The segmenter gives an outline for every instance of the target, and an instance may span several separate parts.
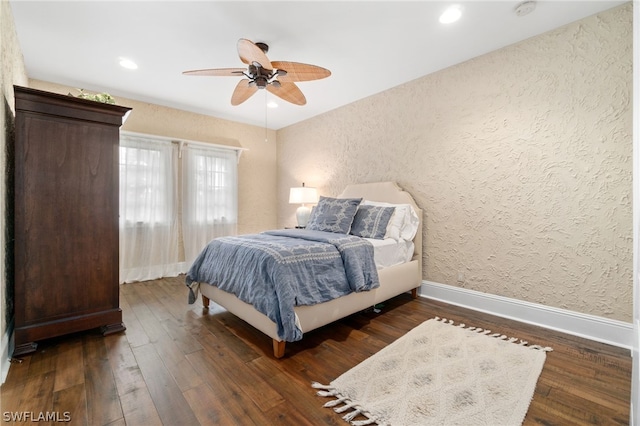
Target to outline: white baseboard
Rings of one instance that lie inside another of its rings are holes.
[[[633,325],[629,323],[528,302],[429,281],[423,281],[420,290],[420,295],[427,298],[518,321],[554,330],[600,342],[632,350],[634,342]]]
[[[1,354],[0,359],[0,383],[3,384],[6,380],[10,365],[10,355],[13,351],[11,343],[11,339],[13,328],[13,322],[7,326],[7,327],[3,336],[2,337],[0,345]]]

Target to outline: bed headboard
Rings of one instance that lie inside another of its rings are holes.
[[[391,203],[396,204],[409,204],[413,206],[419,218],[420,222],[417,233],[413,240],[415,246],[413,259],[420,261],[420,270],[422,270],[422,226],[423,218],[422,211],[417,205],[412,196],[401,188],[394,181],[358,184],[348,185],[337,198],[357,198],[361,197],[366,200]]]
[[[419,209],[411,195],[403,190],[394,182],[389,181],[387,182],[368,183],[348,185],[338,197],[339,198],[348,198],[361,197],[367,200],[392,203],[397,204],[409,204],[413,205],[415,209]]]

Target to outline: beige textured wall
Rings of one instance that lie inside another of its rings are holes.
[[[13,84],[26,86],[28,81],[23,58],[16,34],[11,7],[7,1],[1,0],[0,5],[0,81],[2,93],[2,99],[0,103],[0,156],[0,174],[2,178],[0,182],[0,217],[2,221],[2,228],[0,232],[0,339],[4,339],[6,331],[13,314],[13,290],[6,285],[13,279],[11,275],[12,268],[6,262],[12,259],[9,247],[13,235],[6,235],[13,230],[12,224],[13,216],[9,217],[7,209],[8,195],[8,185],[12,185],[13,180],[8,176],[12,169],[7,163],[7,155],[12,151],[15,108]],[[3,371],[0,377],[5,377]]]
[[[278,167],[279,225],[294,224],[295,206],[286,205],[288,188],[304,182],[319,189],[322,195],[336,195],[348,183],[394,180],[413,195],[424,212],[424,279],[531,302],[624,321],[632,321],[632,109],[632,7],[628,4],[430,75],[278,131]]]
[[[242,154],[238,168],[239,192],[239,218],[238,233],[252,233],[275,228],[277,220],[276,193],[276,131],[269,130],[265,141],[265,128],[239,123],[129,99],[116,97],[116,103],[133,109],[124,125],[122,130],[226,145],[239,146],[246,149]],[[53,83],[30,79],[30,87],[62,94],[77,93],[77,89]],[[85,88],[88,93],[100,92],[100,88]]]

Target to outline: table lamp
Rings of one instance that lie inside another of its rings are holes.
[[[304,205],[307,204],[317,203],[318,199],[318,194],[316,188],[305,187],[303,182],[301,187],[292,187],[290,190],[289,204],[302,204],[296,211],[297,225],[298,228],[302,228],[306,227],[311,211],[309,207]]]

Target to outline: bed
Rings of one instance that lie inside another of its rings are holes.
[[[412,235],[402,235],[411,239],[404,239],[399,235],[394,236],[395,240],[386,238],[376,241],[366,240],[375,244],[375,255],[377,280],[370,289],[360,288],[356,291],[316,304],[291,307],[295,317],[295,325],[299,330],[301,335],[345,317],[373,306],[405,292],[410,292],[415,299],[422,279],[422,213],[409,193],[405,192],[394,181],[349,185],[335,199],[363,199],[360,205],[387,206],[391,205],[412,206],[407,211],[412,210]],[[215,257],[206,254],[208,244],[187,274],[186,283],[190,291],[190,303],[194,303],[197,293],[201,293],[203,306],[207,309],[211,300],[271,338],[273,342],[273,353],[276,358],[283,358],[287,340],[292,341],[291,335],[283,338],[283,330],[279,320],[271,318],[253,306],[231,292],[220,289],[224,285],[217,286],[208,284],[205,275],[197,271],[217,261]],[[286,231],[271,231],[276,238],[287,236]],[[388,238],[391,228],[391,223],[399,216],[395,212],[389,222]],[[358,241],[339,239],[343,243],[348,240],[348,245],[360,245],[351,243]],[[317,232],[322,238],[324,233]],[[315,231],[307,231],[309,235]],[[352,237],[361,241],[360,237]],[[400,211],[398,207],[393,212]]]

